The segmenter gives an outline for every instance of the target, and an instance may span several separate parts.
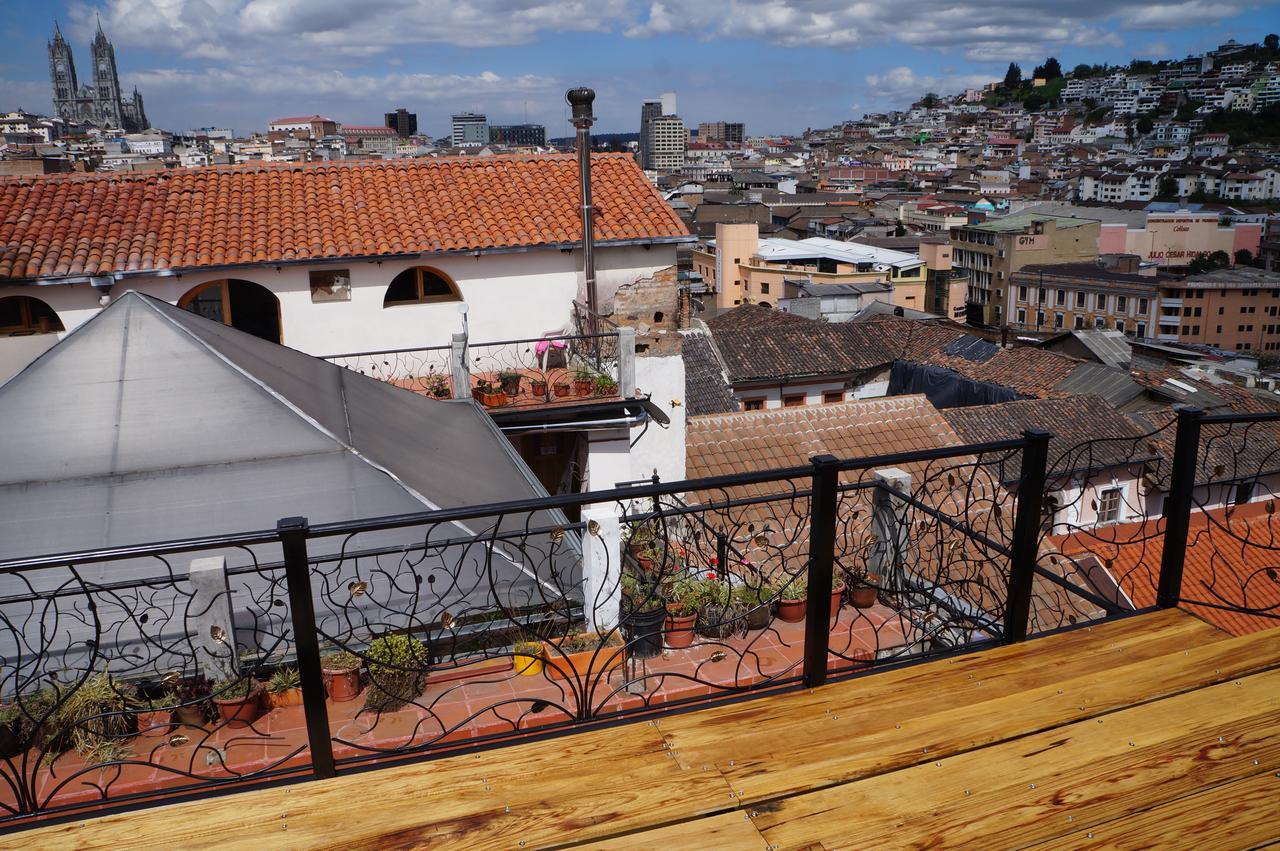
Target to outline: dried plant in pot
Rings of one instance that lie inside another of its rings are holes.
[[[624,640],[617,629],[606,633],[580,632],[549,642],[551,648],[546,653],[545,671],[552,680],[576,679],[580,681],[605,674],[622,665]]]
[[[833,622],[838,618],[840,610],[842,606],[846,589],[846,583],[844,577],[839,571],[834,571],[831,584],[830,609],[830,617]]]
[[[807,578],[802,572],[794,576],[790,577],[779,590],[779,597],[777,605],[777,613],[780,620],[791,623],[796,623],[804,621],[806,613],[807,597]]]
[[[542,673],[544,665],[543,658],[545,648],[542,642],[533,637],[525,637],[513,645],[512,649],[514,666],[517,673],[524,676],[535,676]]]
[[[267,704],[271,708],[278,708],[302,705],[303,699],[300,673],[296,667],[284,666],[274,672],[267,684],[266,691]]]
[[[335,651],[321,657],[321,673],[328,697],[335,702],[347,702],[355,699],[361,692],[360,668],[362,663],[360,657],[348,651]]]
[[[725,639],[746,634],[747,629],[746,610],[733,602],[726,603],[712,602],[703,607],[698,616],[697,629],[699,634],[712,639]]]
[[[14,696],[13,702],[0,705],[0,758],[6,759],[20,755],[47,737],[49,729],[48,720],[52,718],[59,699],[58,691],[50,686],[36,691]]]
[[[220,722],[231,728],[243,728],[251,725],[262,715],[262,687],[253,677],[246,675],[234,675],[216,683],[213,688],[211,698],[217,709]]]
[[[115,681],[108,673],[91,674],[78,684],[61,685],[56,688],[57,705],[47,723],[49,752],[58,752],[72,747],[90,764],[109,762],[120,758],[127,753],[125,742],[137,732],[137,719],[132,709],[137,701],[136,692],[130,684]]]
[[[364,708],[377,712],[397,710],[411,703],[420,696],[426,684],[427,668],[430,662],[430,651],[422,641],[405,634],[384,635],[373,641],[366,653],[370,683],[365,695]]]

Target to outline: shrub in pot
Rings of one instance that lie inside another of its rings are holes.
[[[440,374],[432,374],[427,376],[423,380],[423,388],[426,393],[435,398],[440,399],[446,398],[451,394],[447,378]]]
[[[223,680],[215,684],[211,697],[217,709],[220,722],[231,728],[241,728],[249,726],[262,715],[262,686],[250,676],[238,675]]]
[[[860,609],[871,608],[876,604],[878,595],[880,578],[877,574],[866,574],[854,582],[850,590],[850,598],[852,605]]]
[[[483,405],[487,407],[496,407],[506,404],[508,400],[507,395],[500,386],[488,380],[480,379],[473,390],[473,397]]]
[[[831,584],[830,611],[830,617],[833,622],[838,618],[840,609],[842,607],[844,594],[846,590],[846,582],[839,572],[834,572]]]
[[[335,702],[345,702],[356,699],[361,692],[360,669],[362,663],[360,657],[347,651],[335,651],[320,658],[322,677],[329,698]]]
[[[177,692],[162,683],[146,683],[138,686],[136,710],[139,735],[146,737],[161,737],[167,735],[173,728],[174,707],[180,702]]]
[[[552,390],[555,397],[560,398],[566,397],[570,395],[571,386],[568,382],[558,381],[553,384]]]
[[[203,726],[214,714],[213,706],[210,701],[211,683],[203,674],[179,678],[174,685],[178,698],[178,704],[174,710],[174,716],[180,724],[195,727]]]
[[[744,582],[733,589],[733,601],[746,610],[746,620],[748,629],[755,630],[767,628],[772,618],[773,599],[777,592],[776,588],[764,578],[748,577]]]
[[[590,394],[593,385],[594,375],[590,370],[584,369],[579,369],[574,372],[573,382],[574,394],[581,396],[585,396]]]
[[[421,695],[426,681],[426,669],[430,661],[430,652],[422,641],[404,634],[392,634],[379,637],[370,645],[368,652],[370,685],[365,698],[365,708],[376,711],[389,711],[398,709],[410,703]]]
[[[271,708],[277,708],[302,705],[303,699],[300,674],[296,667],[286,666],[275,671],[268,682],[266,689],[266,696],[268,704]]]
[[[645,570],[624,566],[621,581],[622,602],[621,609],[622,628],[628,644],[629,651],[635,658],[649,658],[659,655],[662,649],[662,630],[666,615],[666,604],[657,575]]]
[[[616,394],[618,390],[618,385],[613,379],[605,375],[600,375],[595,377],[592,387],[595,395],[600,396],[611,396]]]
[[[802,622],[805,618],[807,601],[807,577],[801,573],[791,578],[780,588],[777,609],[779,619],[792,623]]]
[[[698,616],[698,633],[706,637],[716,639],[723,639],[745,634],[747,627],[744,608],[732,602],[725,603],[713,602],[703,607]]]
[[[685,577],[675,582],[667,608],[667,616],[664,628],[664,637],[666,646],[672,649],[684,649],[692,645],[698,612],[704,600],[700,580],[693,577]]]
[[[531,392],[534,396],[545,399],[547,395],[548,384],[544,376],[541,378],[534,378],[530,380]]]
[[[545,649],[541,641],[535,639],[527,638],[515,643],[512,649],[514,660],[514,664],[517,674],[525,676],[535,676],[543,672],[543,656]]]
[[[512,370],[505,370],[499,373],[498,378],[502,391],[510,397],[515,397],[519,395],[523,376],[520,372]]]

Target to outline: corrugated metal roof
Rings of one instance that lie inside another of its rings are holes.
[[[975,336],[966,334],[941,349],[944,353],[960,357],[973,362],[985,362],[991,359],[999,351],[999,347],[991,342]]]
[[[1090,394],[1099,396],[1106,400],[1112,407],[1119,408],[1142,395],[1145,391],[1144,387],[1132,379],[1127,370],[1096,363],[1087,362],[1081,364],[1065,379],[1057,385],[1054,389],[1074,395]]]

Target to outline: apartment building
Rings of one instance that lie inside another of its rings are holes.
[[[1099,221],[1044,215],[1021,214],[995,220],[953,228],[951,234],[953,268],[968,273],[967,319],[973,324],[999,325],[1009,320],[1007,292],[1012,274],[1029,264],[1092,261],[1098,257]]]
[[[681,169],[685,163],[688,135],[683,121],[678,115],[663,115],[652,118],[649,123],[648,134],[648,150],[650,158],[649,168],[660,171]]]
[[[927,311],[926,286],[926,263],[920,256],[869,245],[817,237],[801,240],[759,238],[759,225],[752,223],[716,223],[714,244],[693,251],[693,268],[716,294],[716,306],[723,311],[742,304],[776,305],[778,299],[799,297],[802,284],[820,291],[823,285],[886,283],[893,289],[881,299],[902,307]]]
[[[1133,337],[1145,338],[1154,334],[1162,286],[1167,280],[1136,274],[1136,258],[1130,258],[1132,263],[1109,269],[1097,263],[1029,264],[1011,275],[1008,298],[1009,310],[1008,324],[1011,329],[1033,331],[1102,329],[1119,331]]]
[[[487,116],[483,114],[465,112],[452,115],[451,120],[451,142],[454,147],[482,147],[489,143],[489,134]]]
[[[1236,267],[1229,269],[1221,269],[1175,281],[1162,281],[1158,323],[1158,340],[1210,345],[1230,351],[1280,352],[1280,273],[1249,267]]]

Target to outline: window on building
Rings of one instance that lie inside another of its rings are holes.
[[[1218,310],[1218,315],[1224,315],[1224,307],[1220,306]]]
[[[1056,291],[1056,299],[1055,303],[1057,306],[1061,306],[1065,305],[1065,300],[1066,294],[1065,290],[1060,289]]]
[[[1028,288],[1025,286],[1020,286],[1018,289],[1018,301],[1022,302],[1026,302],[1028,297]]]
[[[1117,319],[1115,323],[1115,330],[1120,332],[1124,332],[1125,328],[1125,322],[1121,319]]]
[[[1045,288],[1038,288],[1037,293],[1037,303],[1042,304],[1046,303],[1046,292]]]
[[[1148,310],[1148,300],[1145,298],[1140,298],[1138,301],[1138,313],[1143,315],[1147,314]]]
[[[0,299],[0,336],[20,336],[60,332],[64,330],[64,326],[53,309],[43,301],[29,296],[11,296]]]
[[[766,295],[770,293],[770,284],[767,282],[761,282],[760,289],[761,294],[766,294]]]
[[[1094,321],[1096,329],[1105,329],[1105,319],[1102,317],[1095,317]]]
[[[844,401],[844,392],[840,390],[836,390],[834,391],[824,391],[823,396],[823,403],[826,404],[838,403]]]
[[[1183,306],[1182,317],[1190,317],[1192,314],[1192,308],[1189,306]]]
[[[1135,336],[1141,339],[1146,337],[1146,333],[1147,327],[1145,323],[1137,323],[1135,331]]]
[[[309,271],[309,282],[312,302],[350,301],[350,269],[334,269],[334,270]]]
[[[435,270],[425,267],[416,267],[404,271],[395,277],[388,287],[384,300],[384,307],[396,305],[453,301],[461,301],[461,296],[451,281]]]
[[[1075,296],[1075,304],[1077,308],[1084,308],[1086,301],[1086,294],[1082,291],[1076,291]]]
[[[1127,309],[1127,296],[1117,296],[1117,312],[1125,312]]]
[[[792,394],[783,397],[783,407],[788,408],[805,406],[806,402],[806,396],[803,394]]]
[[[764,409],[764,399],[760,398],[754,398],[752,399],[745,399],[742,401],[743,411],[759,411]]]
[[[1074,315],[1074,330],[1082,330],[1084,327],[1084,317],[1080,315]]]
[[[1022,308],[1017,308],[1017,323],[1020,325],[1026,325],[1026,310]]]
[[[1064,314],[1059,312],[1054,314],[1054,327],[1058,329],[1063,328],[1064,322]]]
[[[1216,328],[1216,333],[1220,335],[1223,331],[1223,326],[1221,325],[1217,325]]]
[[[1121,503],[1121,490],[1117,488],[1111,488],[1100,491],[1098,501],[1098,522],[1113,522],[1119,519]]]
[[[1106,309],[1107,302],[1107,298],[1105,294],[1098,294],[1096,297],[1096,310],[1102,311]]]
[[[1202,308],[1198,306],[1193,309],[1193,317],[1200,317],[1202,314]]]

